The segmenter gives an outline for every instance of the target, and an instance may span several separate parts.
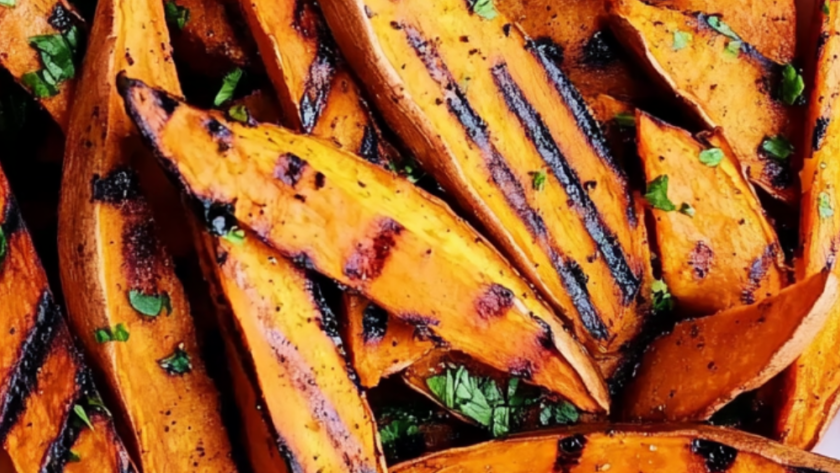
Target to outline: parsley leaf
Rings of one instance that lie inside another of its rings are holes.
[[[121,342],[126,342],[129,340],[130,334],[126,328],[123,323],[118,323],[113,331],[113,337],[114,341]]]
[[[823,3],[822,7],[822,11],[824,13],[822,14],[829,15],[830,12],[829,1],[827,0]]]
[[[77,404],[73,406],[73,411],[78,418],[80,420],[92,430],[95,430],[83,406]]]
[[[169,375],[182,375],[192,371],[192,366],[188,354],[184,349],[184,345],[182,342],[171,355],[158,361],[158,363]]]
[[[790,64],[786,64],[782,71],[782,75],[780,93],[782,101],[787,105],[794,105],[803,93],[805,87],[802,75]]]
[[[683,202],[679,208],[679,212],[684,214],[690,217],[694,217],[695,213],[695,210],[690,204]]]
[[[635,117],[634,113],[628,112],[622,112],[614,115],[614,120],[620,127],[627,128],[634,128],[636,124]]]
[[[710,167],[714,167],[718,166],[723,159],[724,155],[723,151],[719,148],[710,148],[699,152],[699,158],[700,162],[705,165]]]
[[[707,24],[713,29],[719,33],[734,40],[740,40],[740,37],[725,23],[717,16],[710,16],[706,18]]]
[[[8,249],[8,244],[7,239],[3,230],[0,226],[0,263],[5,259]]]
[[[668,187],[668,175],[660,175],[652,181],[647,184],[647,191],[644,196],[650,205],[656,209],[667,211],[672,211],[676,210],[676,206],[670,200],[667,195]]]
[[[496,10],[494,5],[493,0],[475,0],[472,4],[472,11],[484,19],[491,20],[495,19],[498,14]]]
[[[736,40],[731,40],[727,45],[724,50],[726,55],[730,57],[737,58],[741,50],[742,41]]]
[[[100,344],[103,344],[109,342],[127,342],[130,335],[124,324],[118,323],[114,329],[107,328],[99,328],[94,331],[95,340]]]
[[[73,463],[77,463],[81,461],[81,459],[80,455],[72,450],[68,451],[67,461]]]
[[[672,296],[666,283],[662,280],[657,279],[653,282],[651,287],[652,291],[653,309],[655,313],[661,313],[670,312],[674,306],[674,302]]]
[[[673,34],[673,50],[676,51],[683,49],[692,41],[693,37],[691,33],[678,30],[675,30]]]
[[[94,332],[95,339],[97,343],[102,344],[108,342],[113,341],[110,329],[96,329]]]
[[[165,12],[166,22],[176,27],[180,30],[183,30],[190,17],[190,11],[187,7],[180,6],[173,1],[170,0],[165,3]]]
[[[541,407],[539,419],[541,426],[563,425],[574,424],[579,420],[579,413],[575,406],[568,402],[564,401],[560,403],[541,403]]]
[[[417,182],[425,176],[424,172],[413,159],[404,157],[398,164],[393,161],[389,160],[386,166],[387,169],[404,177],[413,184]]]
[[[42,98],[53,97],[59,93],[55,80],[50,76],[46,70],[39,71],[26,73],[22,76],[21,81],[33,94],[37,98]]]
[[[761,146],[764,151],[772,157],[779,160],[783,160],[789,157],[793,153],[794,149],[793,145],[784,137],[782,135],[778,135],[772,138],[765,138]]]
[[[824,191],[819,193],[818,200],[818,209],[820,217],[824,219],[832,217],[834,214],[834,212],[830,197],[827,192]]]
[[[534,190],[540,191],[544,189],[547,177],[545,171],[541,170],[537,171],[533,171],[528,173],[532,176],[532,186]]]
[[[159,315],[165,309],[167,309],[167,315],[171,314],[172,310],[170,297],[166,293],[158,294],[144,294],[141,290],[131,289],[128,294],[129,301],[132,307],[138,312],[146,316],[155,317]]]
[[[233,96],[239,82],[243,75],[243,70],[239,68],[236,68],[224,76],[222,85],[214,100],[214,106],[219,107]]]
[[[71,46],[62,34],[55,34],[51,35],[44,35],[34,36],[29,38],[29,44],[39,51],[41,59],[45,69],[56,82],[72,79],[75,75],[75,67],[73,61],[73,52]]]
[[[245,239],[245,231],[238,227],[234,226],[224,235],[221,237],[234,245],[241,246]]]
[[[228,110],[228,114],[230,118],[239,122],[244,123],[248,123],[250,116],[248,110],[244,104],[238,104],[233,106]]]
[[[8,7],[11,8],[15,6],[16,5],[16,1],[14,0],[0,0],[0,6]]]

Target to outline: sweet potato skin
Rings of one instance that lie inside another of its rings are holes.
[[[792,363],[825,324],[831,308],[838,301],[838,283],[836,277],[826,271],[782,290],[779,294],[749,306],[741,306],[706,317],[680,322],[670,333],[659,338],[647,349],[634,379],[626,389],[624,419],[681,421],[705,420],[739,394],[759,387]],[[738,355],[733,355],[733,347],[738,347]]]
[[[76,98],[66,145],[59,222],[59,250],[61,277],[71,324],[118,404],[115,408],[131,437],[127,439],[138,464],[145,471],[200,471],[226,473],[237,471],[231,457],[231,446],[220,415],[219,395],[201,360],[189,305],[169,255],[157,235],[157,228],[139,186],[139,177],[130,166],[134,159],[147,159],[135,131],[120,102],[115,83],[117,72],[127,70],[178,93],[180,89],[169,49],[162,2],[152,0],[98,2],[91,42],[80,83],[88,84]],[[160,300],[161,306],[157,314],[144,314],[133,306],[131,290]],[[96,338],[97,329],[111,329],[122,323],[130,335],[128,341],[99,343]],[[192,368],[180,373],[167,371],[161,362],[183,348]]]
[[[818,12],[816,20],[820,34],[813,87],[810,92],[806,117],[803,166],[800,175],[802,186],[800,233],[802,254],[797,263],[797,279],[804,279],[828,268],[837,275],[836,257],[837,237],[840,232],[836,183],[840,177],[836,168],[830,164],[840,150],[840,122],[835,118],[840,108],[840,86],[836,79],[840,71],[840,62],[836,57],[840,52],[840,9],[836,2],[828,2],[829,13]],[[825,432],[840,407],[840,358],[834,355],[840,336],[840,305],[836,305],[826,325],[800,357],[784,374],[776,422],[775,438],[786,444],[803,449],[812,449]]]
[[[585,104],[556,65],[560,49],[549,40],[530,42],[501,15],[490,21],[470,13],[466,3],[454,0],[433,3],[341,0],[330,0],[320,4],[342,50],[365,86],[390,125],[438,182],[472,215],[556,309],[566,318],[609,377],[623,356],[621,348],[638,333],[643,322],[649,290],[646,250],[624,177],[617,171]],[[534,174],[545,173],[545,185],[533,186]]]
[[[757,196],[742,175],[736,158],[719,130],[694,139],[689,133],[660,121],[642,112],[638,112],[636,130],[638,149],[648,183],[663,175],[668,177],[668,197],[677,208],[687,203],[693,210],[693,216],[680,211],[666,211],[652,207],[663,277],[676,301],[680,313],[687,315],[707,315],[742,304],[751,304],[779,292],[788,279],[780,244],[774,230],[764,214]],[[723,153],[722,161],[713,168],[700,161],[700,153],[715,147]]]
[[[605,386],[589,358],[508,264],[489,244],[438,200],[384,170],[314,138],[301,136],[270,125],[252,127],[228,121],[218,113],[198,111],[135,80],[123,78],[121,86],[127,109],[167,170],[198,200],[223,206],[239,224],[252,230],[287,258],[294,258],[366,296],[397,317],[426,329],[451,345],[505,372],[523,372],[532,382],[563,394],[584,410],[601,411],[608,404]]]
[[[784,160],[775,159],[760,149],[764,140],[781,135],[794,141],[789,109],[773,97],[781,71],[781,66],[767,59],[747,43],[743,43],[737,58],[726,56],[725,49],[730,40],[707,25],[701,14],[686,14],[665,8],[658,8],[637,0],[610,0],[611,23],[616,35],[645,65],[651,74],[675,92],[679,97],[710,129],[719,127],[735,152],[745,176],[775,197],[789,203],[795,202],[798,197],[797,185],[790,167],[791,157]],[[689,33],[694,37],[684,48],[673,48],[674,34],[677,30]]]
[[[558,471],[609,471],[619,473],[656,473],[666,471],[762,472],[783,473],[794,471],[817,471],[832,473],[840,472],[840,461],[790,448],[757,436],[733,430],[699,425],[673,424],[668,425],[602,424],[588,424],[566,429],[522,436],[439,452],[392,467],[394,473],[429,473],[449,470],[464,473],[481,473],[497,469],[510,473],[546,473]]]

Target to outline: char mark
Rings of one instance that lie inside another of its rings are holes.
[[[405,313],[398,316],[402,320],[415,328],[415,337],[421,340],[430,340],[440,347],[445,344],[444,340],[435,334],[432,328],[439,325],[439,321],[429,317],[417,314],[409,313]]]
[[[124,260],[124,269],[131,289],[140,290],[146,294],[156,294],[161,264],[169,264],[157,235],[157,230],[151,218],[140,218],[135,221],[129,221],[122,231],[122,252]]]
[[[825,135],[826,135],[828,126],[830,122],[830,117],[819,117],[816,121],[812,137],[812,145],[813,151],[817,151],[821,148]]]
[[[722,473],[730,469],[734,462],[737,456],[737,450],[731,447],[716,442],[703,439],[694,439],[691,444],[691,449],[693,453],[700,456],[704,459],[706,470],[710,473]]]
[[[363,310],[362,323],[362,332],[363,338],[366,343],[371,342],[377,342],[381,340],[387,332],[388,324],[388,315],[386,311],[370,301]]]
[[[587,442],[586,437],[581,434],[577,434],[572,436],[566,437],[558,441],[557,453],[554,467],[554,471],[568,473],[578,464],[582,455]]]
[[[609,336],[608,330],[593,304],[587,287],[588,278],[578,263],[571,259],[562,260],[557,254],[551,253],[552,264],[557,268],[567,292],[579,314],[584,327],[592,337],[598,340],[606,340]]]
[[[505,63],[493,67],[492,72],[497,85],[504,97],[510,111],[516,115],[527,136],[563,187],[593,241],[602,255],[616,283],[622,292],[624,305],[629,304],[635,297],[641,286],[640,278],[635,275],[629,265],[623,250],[616,236],[604,223],[595,205],[589,196],[576,173],[558,147],[538,112],[536,112],[510,74]]]
[[[829,34],[826,32],[821,32],[818,39],[815,50],[815,56],[818,60],[821,55],[822,55],[822,51],[825,45],[829,38]]]
[[[362,388],[359,378],[346,352],[339,330],[339,321],[337,315],[338,309],[332,306],[329,301],[340,301],[341,293],[334,281],[310,270],[306,275],[306,286],[320,314],[319,322],[321,330],[331,339],[335,346],[337,351],[344,361],[347,375],[361,393]]]
[[[20,350],[18,360],[10,371],[11,375],[8,381],[5,398],[0,401],[0,443],[4,443],[6,437],[25,407],[26,400],[36,386],[38,373],[50,350],[57,331],[57,324],[61,322],[61,318],[58,307],[49,291],[44,290],[33,315],[35,322]]]
[[[577,277],[566,259],[560,256],[559,252],[554,246],[543,219],[536,210],[529,205],[523,185],[516,177],[492,142],[485,122],[473,109],[462,90],[454,79],[432,44],[423,38],[419,31],[413,27],[404,25],[403,29],[411,46],[423,62],[431,77],[441,85],[449,111],[459,120],[467,135],[482,152],[493,181],[507,201],[534,237],[549,254],[554,267],[560,276],[565,288],[570,295],[588,330],[597,338],[606,338],[606,330],[591,301],[584,281]],[[600,325],[604,331],[596,329]],[[587,325],[587,320],[593,321]]]
[[[789,473],[827,473],[823,470],[819,470],[805,467],[788,467],[788,469],[787,469]]]
[[[379,276],[392,250],[397,242],[397,238],[404,229],[399,223],[389,218],[383,218],[379,223],[375,234],[370,238],[356,244],[356,248],[345,263],[343,272],[348,277],[354,280],[364,281],[375,279]]]
[[[122,166],[113,170],[103,178],[98,174],[94,174],[91,182],[92,188],[92,202],[101,202],[119,205],[128,201],[133,201],[139,199],[141,195],[138,176],[133,170],[127,167]]]
[[[766,247],[763,253],[752,262],[748,271],[748,282],[747,286],[742,292],[742,302],[748,305],[755,302],[755,291],[759,288],[769,269],[774,262],[780,250],[777,244],[773,243]]]
[[[73,420],[74,413],[72,409],[76,405],[85,405],[87,401],[87,395],[84,386],[79,385],[79,379],[88,379],[89,375],[84,368],[77,373],[77,391],[74,402],[70,403],[67,408],[63,421],[62,427],[57,436],[52,441],[45,454],[40,471],[40,473],[62,473],[69,458],[70,451],[80,435],[81,430],[79,424]],[[89,416],[99,415],[103,414],[91,412]]]
[[[4,235],[7,240],[11,238],[11,236],[23,228],[23,222],[20,214],[20,210],[16,199],[13,194],[9,193],[7,197],[5,209],[3,209],[3,222],[0,226]]]
[[[201,215],[203,215],[205,226],[211,235],[218,236],[223,236],[229,233],[233,228],[237,226],[237,221],[235,217],[235,206],[231,203],[220,202],[218,201],[206,200],[201,202]]]
[[[513,292],[503,286],[493,283],[475,302],[475,310],[481,318],[488,319],[502,316],[513,306],[514,300],[514,296]]]
[[[700,279],[704,279],[710,271],[714,260],[714,253],[712,249],[702,241],[698,241],[689,256],[688,263],[693,269],[695,278]]]
[[[365,127],[361,144],[357,153],[360,156],[370,163],[378,165],[381,163],[381,157],[379,151],[379,137],[375,125],[372,123],[368,123]]]
[[[781,190],[789,188],[793,184],[792,174],[790,170],[789,165],[774,158],[767,156],[765,151],[761,150],[760,154],[765,157],[763,161],[762,177],[769,182],[772,187],[776,189]]]
[[[229,128],[223,125],[217,120],[214,118],[210,118],[205,123],[205,127],[213,139],[218,145],[218,149],[220,152],[224,152],[228,150],[232,147],[232,143],[233,135]]]
[[[280,156],[275,164],[274,177],[293,188],[295,187],[302,177],[304,171],[308,165],[308,162],[291,153],[287,153]]]
[[[616,61],[619,56],[620,48],[614,37],[609,30],[599,30],[592,35],[583,47],[583,55],[581,59],[582,64],[594,68],[603,68]]]
[[[316,57],[310,67],[303,94],[300,100],[300,120],[304,132],[311,133],[318,121],[328,101],[331,89],[332,80],[336,72],[336,53],[327,41],[323,40],[319,42]]]

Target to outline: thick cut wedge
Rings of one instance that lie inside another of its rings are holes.
[[[840,83],[837,79],[840,71],[840,3],[827,2],[829,13],[819,13],[820,37],[813,89],[810,93],[805,132],[807,139],[805,157],[800,175],[803,191],[801,205],[800,240],[802,244],[802,256],[797,263],[797,279],[803,279],[829,268],[837,275],[836,255],[840,241],[840,205],[838,199],[840,172],[834,163],[840,147]],[[784,374],[775,434],[781,442],[800,448],[812,449],[825,432],[840,407],[840,359],[836,348],[840,342],[840,304],[836,304],[826,325],[800,357]]]
[[[31,239],[24,225],[4,174],[0,171],[0,208],[2,212],[0,227],[0,316],[0,444],[7,453],[14,472],[51,472],[88,471],[122,473],[135,471],[123,446],[93,384],[89,371],[75,347],[58,306],[54,300]],[[76,406],[94,423],[95,430],[88,429],[75,412]],[[80,459],[78,467],[72,468],[73,453]]]
[[[672,206],[663,207],[665,202],[652,208],[663,277],[683,314],[706,315],[738,305],[751,304],[777,293],[785,284],[787,277],[782,251],[774,230],[764,214],[757,196],[740,171],[737,160],[719,130],[694,138],[687,132],[640,112],[637,116],[637,141],[650,193],[656,182],[667,180],[661,192]]]
[[[826,271],[787,288],[776,295],[756,304],[736,307],[708,317],[680,322],[672,331],[653,342],[644,355],[635,378],[626,388],[624,400],[624,419],[681,421],[705,420],[742,392],[758,388],[793,362],[823,327],[833,306],[838,300],[838,280]]]
[[[132,159],[148,159],[121,102],[115,86],[116,74],[124,69],[177,93],[180,89],[170,55],[162,2],[151,0],[106,0],[98,3],[91,43],[80,84],[84,84],[75,101],[66,148],[59,223],[59,250],[61,275],[70,321],[119,405],[115,406],[132,437],[126,439],[143,471],[230,473],[236,470],[230,456],[231,448],[220,415],[218,394],[201,360],[188,302],[171,260],[157,236],[157,229],[138,184],[138,177],[130,166]]]
[[[341,48],[388,121],[426,168],[480,223],[557,310],[572,321],[574,331],[598,361],[606,377],[614,372],[623,355],[621,348],[638,333],[644,319],[650,279],[645,238],[623,176],[580,95],[557,66],[562,50],[548,38],[530,42],[500,14],[491,21],[471,12],[466,1],[446,0],[430,3],[417,0],[391,1],[329,0],[320,4]]]
[[[678,11],[649,5],[639,0],[611,0],[612,23],[618,39],[644,62],[652,74],[673,90],[692,111],[710,128],[719,127],[737,156],[743,171],[751,181],[759,185],[772,195],[789,203],[795,202],[798,197],[791,160],[790,142],[793,138],[789,110],[781,101],[782,66],[761,55],[746,39],[742,41],[732,38],[740,32],[722,34],[719,30],[727,31],[715,21],[712,12],[686,14]],[[711,26],[718,24],[718,31]]]
[[[0,53],[0,65],[9,71],[16,81],[29,90],[63,130],[67,130],[76,80],[81,70],[81,57],[85,47],[86,26],[74,8],[66,0],[15,0],[13,7],[0,6]],[[44,48],[50,51],[59,50],[62,55],[57,59],[51,59],[52,68],[47,69],[41,57],[42,53],[32,43],[41,40]]]
[[[592,471],[619,473],[702,472],[722,473],[749,472],[777,473],[806,472],[840,473],[840,462],[832,459],[790,448],[754,435],[727,429],[705,426],[677,424],[671,425],[653,425],[591,424],[544,434],[523,436],[440,452],[394,466],[390,471],[394,473],[428,473],[446,471],[456,471],[460,473],[484,473],[490,471],[503,471],[507,473],[542,473]]]
[[[123,78],[121,84],[126,106],[149,145],[161,159],[163,166],[179,181],[193,198],[204,203],[218,226],[229,228],[236,223],[249,228],[284,256],[316,270],[365,295],[398,318],[411,323],[498,370],[515,373],[563,395],[585,410],[599,411],[608,407],[606,389],[591,360],[509,265],[478,233],[454,215],[443,203],[383,169],[314,138],[299,135],[271,125],[249,126],[227,120],[219,113],[201,111],[184,104],[164,92],[150,88],[139,81]]]

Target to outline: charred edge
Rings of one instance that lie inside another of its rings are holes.
[[[815,56],[818,60],[821,55],[822,55],[823,49],[828,40],[830,36],[828,32],[821,32],[818,38],[815,50]]]
[[[764,165],[762,171],[762,177],[771,184],[772,187],[780,190],[788,188],[792,185],[793,181],[792,174],[789,167],[786,162],[781,162],[778,160],[771,157],[767,157],[765,152],[762,149],[761,154],[765,157],[763,161]]]
[[[693,453],[700,456],[704,459],[706,468],[709,473],[721,473],[730,469],[734,462],[738,453],[736,449],[716,442],[703,439],[694,439],[691,444],[691,449]]]
[[[127,167],[118,167],[103,178],[99,174],[95,174],[91,180],[92,192],[91,202],[103,202],[111,204],[121,204],[128,201],[139,199],[141,195],[138,176],[133,170]]]
[[[714,256],[713,250],[702,241],[698,241],[689,256],[688,263],[692,268],[696,279],[704,279],[708,274],[711,268],[713,262]]]
[[[587,442],[586,437],[581,434],[577,434],[572,436],[564,438],[558,441],[557,453],[554,467],[554,471],[567,473],[578,464]]]
[[[344,274],[351,279],[363,281],[378,278],[393,248],[397,242],[397,238],[404,229],[399,223],[389,218],[384,218],[380,223],[376,234],[369,240],[357,243],[355,252],[348,258],[343,270]]]
[[[229,150],[232,146],[232,141],[233,135],[229,128],[223,125],[218,120],[211,118],[205,122],[205,127],[213,139],[218,145],[219,152],[223,152]]]
[[[81,427],[72,420],[74,414],[72,410],[75,405],[85,405],[89,399],[94,396],[98,398],[98,394],[93,386],[92,376],[88,369],[80,368],[76,375],[76,383],[77,391],[73,401],[67,407],[61,429],[48,448],[39,473],[62,473],[69,457],[69,453],[81,433]],[[96,415],[103,415],[97,411]]]
[[[6,206],[3,212],[3,222],[0,226],[6,239],[10,239],[12,235],[23,229],[23,223],[17,201],[13,194],[9,193],[7,196]]]
[[[538,338],[539,345],[548,350],[551,350],[555,348],[555,341],[553,332],[550,326],[542,319],[532,314],[531,315],[532,319],[539,325],[542,331]]]
[[[340,300],[337,288],[331,281],[320,275],[310,271],[306,276],[307,282],[306,284],[313,301],[314,301],[321,316],[319,320],[320,326],[323,331],[333,342],[338,352],[345,363],[345,369],[349,378],[360,393],[362,389],[360,380],[352,364],[344,346],[339,330],[339,323],[336,311],[329,303],[325,293],[328,285],[332,286],[335,292],[330,299],[335,300]]]
[[[824,470],[820,470],[804,467],[788,467],[787,470],[790,473],[826,473]]]
[[[387,331],[388,325],[388,315],[386,311],[370,301],[363,310],[362,321],[362,333],[365,343],[381,341]]]
[[[603,68],[616,61],[619,57],[620,47],[615,38],[609,30],[599,30],[592,35],[583,47],[581,62],[584,65],[595,68]]]
[[[379,153],[379,139],[377,131],[375,127],[371,122],[365,128],[361,144],[357,154],[372,164],[380,164],[381,160],[381,157]]]
[[[317,54],[309,69],[305,87],[300,102],[300,120],[305,133],[311,133],[326,106],[330,95],[332,79],[336,71],[336,54],[326,40],[321,40],[318,44]]]
[[[0,406],[0,443],[5,442],[6,437],[25,407],[26,400],[31,392],[36,387],[38,373],[48,354],[57,331],[56,326],[60,321],[59,309],[48,290],[44,290],[33,315],[35,319],[35,325],[30,331],[20,350],[20,357],[11,372],[7,387],[7,393]]]
[[[141,219],[137,221],[131,221],[124,227],[122,235],[122,250],[124,261],[124,268],[131,289],[137,289],[149,294],[157,293],[156,287],[159,276],[159,266],[163,255],[161,246],[158,239],[154,222],[150,219]]]
[[[205,226],[210,233],[215,236],[224,236],[229,232],[237,225],[237,221],[234,216],[235,210],[234,204],[208,200],[201,201],[202,213]]]
[[[438,346],[443,346],[446,342],[435,333],[432,328],[439,325],[439,321],[422,315],[409,313],[400,315],[401,320],[408,324],[413,326],[415,330],[414,335],[417,338],[421,340],[430,340]]]
[[[496,83],[504,97],[509,109],[517,116],[529,139],[560,182],[582,220],[587,231],[597,246],[623,296],[623,304],[630,304],[640,289],[641,281],[633,272],[628,263],[623,250],[617,238],[605,225],[595,205],[584,188],[576,173],[558,147],[541,117],[533,108],[511,76],[505,63],[493,67],[492,72]]]
[[[590,295],[587,288],[588,278],[578,263],[570,258],[562,261],[557,254],[552,254],[552,261],[561,276],[565,288],[568,294],[581,318],[581,322],[592,337],[598,340],[606,340],[609,336],[608,329],[592,303]]]
[[[275,178],[294,188],[300,180],[305,169],[308,166],[308,162],[291,153],[286,153],[278,158],[275,166],[274,175]]]
[[[514,298],[513,292],[503,286],[493,283],[475,302],[475,309],[479,316],[483,318],[494,318],[502,316],[513,306]]]
[[[816,121],[813,132],[812,137],[812,145],[813,151],[818,151],[821,147],[825,136],[827,132],[827,129],[831,119],[830,117],[819,117]]]
[[[750,266],[748,273],[748,284],[742,293],[741,299],[743,303],[748,305],[755,302],[755,297],[754,293],[760,286],[769,269],[777,255],[779,250],[778,245],[772,243],[766,247],[762,255],[756,258]]]
[[[298,268],[303,270],[312,271],[316,271],[316,266],[313,259],[305,252],[302,252],[294,255],[290,258],[292,263]]]

